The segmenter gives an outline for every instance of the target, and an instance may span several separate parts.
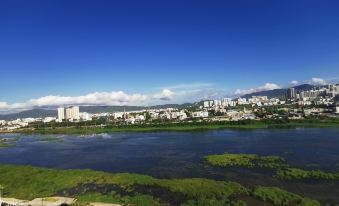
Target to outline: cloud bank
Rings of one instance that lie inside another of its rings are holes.
[[[127,94],[122,91],[114,92],[100,92],[90,93],[86,95],[73,97],[69,96],[55,96],[51,95],[43,97],[36,99],[31,99],[25,102],[9,104],[5,102],[0,102],[0,112],[14,112],[32,109],[36,108],[66,106],[70,105],[89,106],[101,105],[102,106],[128,105],[144,105],[150,102],[150,101],[155,102],[172,100],[175,94],[169,89],[164,89],[158,94],[149,95],[137,94]]]
[[[314,85],[324,85],[328,84],[327,81],[321,78],[313,77],[315,78],[311,78],[313,79],[307,81],[307,83]]]
[[[280,89],[282,87],[274,83],[267,83],[264,85],[256,88],[244,89],[237,89],[234,93],[235,95],[240,96],[247,94],[248,94],[256,92],[272,90],[276,89]]]

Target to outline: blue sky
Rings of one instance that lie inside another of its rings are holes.
[[[77,97],[98,92],[122,92],[127,95],[137,94],[155,97],[162,97],[166,91],[170,98],[158,98],[159,102],[176,102],[191,101],[208,96],[209,94],[226,95],[232,94],[238,89],[245,91],[272,88],[264,84],[270,83],[279,87],[288,86],[293,79],[300,83],[309,82],[313,78],[320,78],[327,82],[339,80],[339,1],[316,0],[237,0],[217,1],[159,0],[155,1],[139,0],[78,0],[55,0],[45,1],[3,0],[0,4],[0,107],[5,108],[12,104],[25,102],[47,96]]]

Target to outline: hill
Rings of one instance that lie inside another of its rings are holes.
[[[0,115],[0,119],[3,120],[14,120],[20,118],[27,118],[32,117],[32,118],[57,116],[57,112],[56,110],[38,109],[31,109],[33,110],[29,110],[16,113],[6,114]]]
[[[277,89],[264,91],[256,92],[248,94],[241,96],[243,98],[250,98],[253,96],[266,96],[269,98],[279,98],[284,97],[286,93],[289,88],[285,88],[287,89]],[[306,90],[310,90],[310,89],[314,88],[314,85],[307,84],[303,84],[290,88],[295,88],[295,89],[297,92]]]

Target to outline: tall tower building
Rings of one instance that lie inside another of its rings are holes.
[[[58,119],[60,122],[65,119],[65,109],[63,107],[59,107],[61,108],[58,108]]]
[[[296,97],[296,95],[295,88],[289,88],[287,92],[287,98],[290,99],[295,99]]]

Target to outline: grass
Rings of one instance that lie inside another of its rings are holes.
[[[12,143],[16,142],[19,138],[1,138],[0,141],[0,148],[4,148],[13,147],[16,145]]]
[[[259,186],[252,192],[253,196],[258,198],[264,201],[268,201],[276,205],[287,205],[306,206],[320,206],[319,202],[306,198],[304,198],[300,196],[283,190],[276,187],[263,187]]]
[[[275,168],[273,169],[284,167],[286,166],[285,161],[284,159],[278,156],[265,156],[261,157],[255,154],[223,154],[221,155],[210,155],[205,157],[205,160],[210,164],[214,166],[223,167],[235,166],[253,168],[253,167],[270,168]]]
[[[222,167],[233,167],[235,166],[240,167],[253,168],[257,167],[262,168],[269,168],[277,170],[275,176],[281,179],[291,180],[295,179],[299,180],[306,179],[311,179],[334,180],[339,180],[339,172],[334,173],[317,170],[305,170],[297,168],[291,168],[285,161],[282,157],[276,156],[259,156],[255,154],[225,154],[204,156],[207,163],[213,166]]]
[[[279,170],[278,169],[276,176],[282,179],[286,179],[290,180],[295,179],[313,179],[332,180],[339,180],[339,172],[334,173],[326,172],[319,170],[305,170],[297,168],[287,168]]]
[[[167,125],[169,126],[151,127],[153,126],[145,127],[140,127],[128,126],[122,127],[102,128],[98,127],[78,128],[73,127],[69,128],[54,128],[30,130],[22,130],[18,132],[23,133],[27,133],[48,134],[95,134],[102,133],[125,132],[148,132],[171,131],[193,131],[206,130],[229,129],[261,129],[268,128],[264,125],[205,125],[197,126],[193,125],[189,126],[173,126]]]
[[[49,142],[63,142],[64,141],[63,138],[49,137],[40,137],[39,139],[40,141]]]
[[[218,121],[210,122],[212,121],[190,122],[176,122],[152,123],[146,124],[124,125],[119,125],[109,124],[104,127],[94,126],[95,125],[86,126],[81,123],[69,123],[69,127],[64,124],[55,126],[49,125],[41,125],[37,128],[29,129],[20,129],[15,132],[22,133],[54,134],[90,134],[101,133],[124,132],[146,132],[169,131],[188,131],[205,130],[228,129],[268,129],[291,128],[339,128],[339,119],[331,118],[320,119],[312,118],[313,119],[295,120],[282,119],[254,120],[226,121]]]
[[[2,143],[0,141],[0,148],[5,148],[12,147],[16,146],[14,144]]]
[[[48,197],[56,195],[68,196],[76,198],[81,202],[97,202],[118,203],[128,205],[144,206],[161,205],[207,205],[227,205],[242,206],[247,204],[237,199],[238,196],[250,196],[255,197],[262,201],[271,201],[272,198],[262,198],[258,190],[253,191],[237,183],[233,182],[217,181],[209,179],[197,178],[175,179],[159,179],[144,175],[124,173],[119,173],[115,174],[88,170],[59,170],[33,167],[29,166],[0,165],[0,184],[5,187],[4,192],[5,196],[28,200],[40,197]],[[296,195],[294,196],[301,202],[309,201],[309,199]],[[279,190],[275,193],[283,193],[293,194],[283,190]]]

